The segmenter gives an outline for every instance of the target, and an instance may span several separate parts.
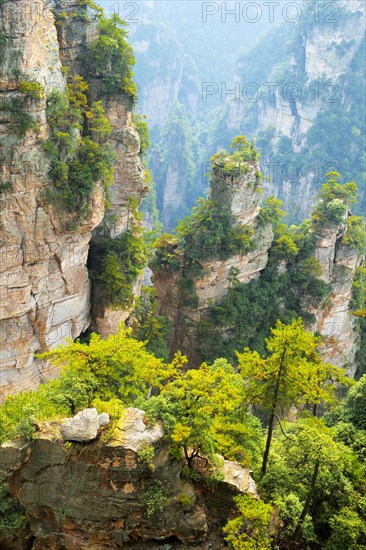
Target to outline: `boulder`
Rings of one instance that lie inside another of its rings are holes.
[[[110,421],[109,415],[106,413],[99,414],[95,408],[88,408],[90,409],[85,409],[76,414],[73,418],[64,419],[61,425],[61,433],[64,440],[67,441],[88,442],[96,439],[99,429],[103,426],[107,425]]]
[[[255,481],[251,476],[252,470],[245,468],[237,462],[226,460],[225,459],[223,468],[224,478],[225,483],[235,486],[240,492],[244,493],[248,493],[256,497],[259,497]]]
[[[152,445],[162,439],[164,435],[164,430],[161,422],[158,422],[152,426],[148,426],[146,423],[145,412],[135,408],[127,408],[118,434],[115,443],[122,446],[123,448],[131,450],[137,453],[147,446]]]

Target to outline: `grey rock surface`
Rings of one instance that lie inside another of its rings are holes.
[[[93,408],[85,409],[76,414],[73,418],[68,418],[63,421],[61,427],[61,433],[64,440],[67,441],[88,442],[96,439],[99,429],[109,423],[110,419],[107,413],[98,414],[97,409]]]

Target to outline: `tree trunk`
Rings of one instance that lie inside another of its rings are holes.
[[[315,462],[314,468],[311,480],[310,488],[307,497],[302,511],[297,523],[293,537],[293,543],[296,543],[300,535],[301,529],[303,524],[306,517],[309,512],[315,488],[315,485],[319,470],[320,461],[318,457]]]
[[[285,346],[281,360],[280,368],[279,369],[275,387],[274,398],[272,404],[271,413],[268,426],[266,445],[263,457],[262,466],[261,470],[264,475],[266,474],[268,460],[270,449],[273,431],[274,427],[274,423],[279,393],[280,388],[282,371],[285,357],[286,353],[286,348]]]
[[[263,474],[266,474],[267,465],[270,449],[274,425],[275,413],[277,403],[275,403],[275,405],[272,409],[271,415],[269,421],[267,434],[266,445],[263,457],[262,466],[261,470]]]

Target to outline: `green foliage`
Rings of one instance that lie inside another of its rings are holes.
[[[164,494],[163,485],[160,480],[154,480],[149,483],[145,489],[143,498],[145,504],[147,508],[147,517],[151,517],[159,512],[163,512],[166,501],[167,500]]]
[[[9,494],[4,488],[3,484],[0,484],[0,537],[2,538],[9,539],[15,536],[20,536],[25,526],[26,521],[25,512],[20,505],[17,499]]]
[[[356,310],[360,317],[366,316],[366,264],[364,263],[356,269],[355,275],[353,280],[352,291],[352,297],[351,301],[350,306],[352,310]]]
[[[215,154],[211,158],[211,172],[214,177],[219,178],[225,178],[229,176],[238,177],[244,175],[250,171],[251,164],[259,160],[259,153],[254,143],[247,140],[245,136],[236,136],[232,141],[230,148],[234,153],[229,154],[227,151],[223,150]],[[259,182],[261,181],[261,177],[259,177]]]
[[[240,135],[233,138],[230,148],[235,152],[239,152],[241,156],[244,161],[255,161],[259,159],[259,154],[253,142],[249,142],[244,135]]]
[[[138,276],[147,263],[147,256],[144,241],[139,229],[133,222],[131,228],[115,238],[107,237],[109,236],[93,240],[90,248],[89,263],[89,270],[94,283],[94,293],[96,304],[109,305],[115,308],[124,308],[130,306],[134,300],[133,290],[133,286]]]
[[[345,413],[345,418],[353,424],[359,429],[366,430],[366,375],[364,375],[350,390],[345,401],[344,407]]]
[[[139,135],[140,139],[140,144],[141,142],[140,148],[141,156],[145,157],[151,145],[151,142],[149,132],[148,124],[146,116],[140,114],[134,113],[132,117],[132,123],[135,127]]]
[[[39,358],[49,360],[62,371],[59,377],[42,385],[35,391],[22,392],[14,396],[7,397],[0,409],[0,443],[20,435],[30,441],[35,435],[36,422],[69,416],[93,404],[102,412],[108,412],[113,417],[120,417],[122,404],[131,405],[138,399],[145,399],[153,391],[158,391],[182,367],[178,359],[171,364],[167,365],[147,352],[144,344],[134,339],[122,327],[117,334],[105,340],[93,333],[88,344],[83,344],[78,341],[44,354]]]
[[[170,274],[180,269],[181,265],[180,257],[176,253],[179,242],[178,238],[176,236],[164,233],[156,241],[154,245],[155,250],[154,255],[150,263],[155,272]]]
[[[366,541],[366,524],[365,519],[361,517],[357,512],[347,507],[341,509],[339,513],[334,515],[329,521],[332,533],[326,546],[326,549],[333,550],[342,550],[345,548],[352,550],[359,550],[365,545],[361,543]]]
[[[168,386],[163,388],[159,396],[153,396],[146,405],[147,413],[151,420],[161,419],[169,436],[174,444],[182,448],[189,467],[193,469],[195,457],[204,457],[209,461],[208,468],[211,472],[215,470],[215,457],[218,452],[228,458],[236,459],[246,464],[250,464],[253,458],[257,456],[261,443],[261,432],[259,424],[253,416],[246,412],[244,405],[245,386],[241,377],[226,360],[217,360],[211,366],[204,364],[198,369],[189,370],[172,381]]]
[[[36,421],[57,416],[58,412],[57,407],[48,396],[46,386],[41,386],[36,392],[30,391],[18,393],[16,396],[8,396],[2,405],[0,411],[0,442],[2,443],[19,435],[28,440],[33,439],[35,432],[35,423]],[[65,413],[68,409],[62,409]]]
[[[231,213],[229,205],[220,204],[214,200],[206,199],[199,199],[190,216],[181,221],[178,226],[177,231],[182,243],[181,245],[187,258],[194,262],[216,259],[224,260],[234,255],[244,254],[250,250],[253,246],[251,238],[253,234],[253,230],[237,223],[235,216]]]
[[[320,547],[338,550],[349,547],[341,545],[343,540],[355,545],[350,548],[361,548],[365,541],[364,529],[353,531],[355,526],[365,524],[364,493],[365,474],[353,451],[342,443],[335,441],[333,430],[325,426],[320,419],[310,418],[292,423],[282,424],[283,433],[277,430],[267,473],[261,481],[262,496],[271,499],[278,511],[282,525],[274,541],[275,547],[282,548],[294,547],[307,548],[320,543]],[[341,516],[343,520],[338,527],[336,522]]]
[[[357,187],[354,183],[342,185],[338,181],[340,176],[336,174],[328,174],[328,181],[321,190],[319,196],[320,200],[312,220],[306,220],[299,226],[294,225],[290,226],[280,223],[281,210],[279,200],[270,198],[259,214],[260,223],[273,223],[275,232],[274,241],[269,253],[269,260],[259,279],[251,281],[247,284],[231,283],[227,294],[220,302],[209,307],[207,313],[200,321],[197,331],[198,350],[204,359],[211,361],[220,356],[235,361],[235,349],[248,346],[260,352],[265,353],[264,339],[269,336],[269,327],[273,326],[277,320],[287,323],[299,316],[311,322],[312,317],[308,312],[311,307],[318,307],[325,304],[330,294],[331,287],[320,279],[321,271],[320,263],[314,256],[316,229],[321,228],[314,220],[330,201],[337,197],[346,208],[356,200]],[[361,318],[361,327],[362,343],[364,334],[363,324],[365,305],[364,273],[361,268],[356,274],[354,286],[354,297],[351,304],[354,314]],[[364,239],[364,224],[360,218],[351,216],[348,225],[348,230],[343,239],[344,244],[361,247]]]
[[[23,94],[30,98],[34,99],[39,100],[43,99],[45,96],[44,90],[42,86],[38,83],[34,81],[21,81],[19,84],[19,91]]]
[[[90,198],[97,182],[101,182],[106,189],[113,180],[113,166],[115,159],[115,155],[106,141],[111,131],[111,126],[99,101],[88,106],[88,100],[86,94],[89,85],[79,76],[71,78],[66,95],[56,90],[51,93],[47,101],[47,118],[50,129],[50,138],[44,146],[51,163],[50,176],[53,183],[53,188],[48,190],[47,195],[48,200],[62,206],[67,212],[75,214],[77,222],[87,219],[91,216]]]
[[[246,284],[236,284],[230,287],[226,296],[217,304],[210,306],[206,315],[199,324],[197,334],[199,351],[204,358],[210,360],[223,356],[231,361],[235,361],[235,350],[248,346],[265,354],[265,338],[270,335],[269,328],[275,324],[278,319],[286,323],[298,317],[311,320],[305,310],[305,304],[316,305],[323,304],[329,295],[330,287],[319,278],[319,263],[313,257],[313,235],[307,221],[302,226],[289,228],[281,223],[276,226],[275,238],[270,254],[267,266],[261,273],[261,277]],[[286,262],[287,270],[279,270],[279,262]]]
[[[117,334],[104,340],[98,335],[92,333],[89,344],[83,344],[77,341],[68,345],[46,353],[41,356],[42,359],[51,360],[55,365],[60,367],[67,366],[63,372],[71,373],[75,376],[79,375],[85,384],[89,387],[90,399],[97,397],[105,401],[115,398],[121,399],[125,404],[132,404],[137,398],[144,399],[154,390],[160,390],[163,386],[176,371],[179,366],[176,362],[169,365],[165,364],[146,351],[145,344],[130,337],[131,332],[125,330],[122,325]]]
[[[347,230],[342,240],[343,244],[347,245],[360,251],[360,253],[364,253],[366,246],[366,232],[365,219],[360,216],[350,216],[347,220]]]
[[[273,197],[268,197],[265,201],[259,213],[258,218],[258,225],[265,225],[270,223],[273,225],[277,225],[285,214],[281,207],[284,203],[280,200]]]
[[[272,335],[266,342],[268,353],[267,358],[262,358],[258,352],[253,352],[247,349],[242,353],[237,353],[240,372],[246,382],[246,392],[251,403],[258,404],[269,413],[269,421],[267,435],[266,448],[263,456],[262,473],[266,472],[275,420],[279,421],[282,415],[293,406],[300,410],[304,405],[315,407],[320,404],[333,401],[336,388],[335,382],[346,385],[350,384],[350,380],[346,378],[342,369],[323,363],[318,348],[321,341],[311,333],[305,331],[302,320],[298,319],[293,321],[289,326],[277,321],[275,328],[271,329]]]
[[[112,127],[110,121],[106,116],[101,101],[97,101],[92,104],[90,110],[86,111],[86,116],[88,120],[90,130],[96,142],[103,142],[107,138],[108,138],[112,131]]]
[[[150,445],[146,445],[142,450],[138,452],[138,461],[141,462],[145,463],[149,465],[152,461],[154,457],[155,453],[154,447]]]
[[[272,508],[271,505],[264,502],[249,495],[241,495],[234,498],[237,508],[240,515],[236,518],[229,521],[223,530],[227,535],[225,539],[229,546],[235,550],[269,550],[271,547],[269,533],[269,526]]]
[[[85,6],[97,12],[97,13],[101,13],[103,11],[101,7],[93,0],[77,0],[77,2],[81,7],[85,7]]]
[[[156,356],[166,361],[168,360],[168,338],[170,330],[170,323],[167,317],[159,315],[159,305],[156,292],[154,287],[147,286],[142,288],[141,295],[136,304],[134,314],[136,321],[136,325],[133,332],[134,337],[141,341],[145,341],[147,350]]]
[[[337,172],[329,172],[326,176],[326,181],[323,185],[318,195],[319,201],[312,215],[312,219],[316,229],[326,224],[338,224],[343,222],[349,209],[352,204],[357,202],[357,186],[354,182],[342,184],[340,183],[341,175]]]
[[[137,98],[137,88],[133,80],[134,74],[132,68],[135,63],[135,60],[132,47],[128,44],[127,39],[126,23],[115,14],[111,18],[99,17],[99,36],[93,44],[88,48],[88,56],[86,60],[89,70],[93,74],[102,79],[102,91],[107,94],[112,94],[120,92],[125,93],[134,102]]]

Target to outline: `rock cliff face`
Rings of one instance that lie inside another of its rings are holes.
[[[207,260],[203,259],[199,261],[203,274],[194,278],[194,290],[197,300],[197,307],[186,306],[182,297],[181,286],[181,281],[186,278],[184,252],[176,248],[175,252],[181,264],[181,269],[173,274],[160,271],[155,273],[153,280],[159,295],[162,311],[170,320],[173,326],[170,347],[172,351],[181,350],[189,356],[195,362],[194,341],[195,324],[204,315],[210,303],[218,303],[227,293],[231,283],[231,278],[235,269],[235,280],[242,283],[247,283],[251,280],[260,276],[260,272],[266,267],[268,259],[268,252],[273,240],[273,232],[270,225],[258,226],[257,221],[260,210],[259,203],[260,195],[255,182],[259,169],[258,162],[251,162],[246,165],[247,169],[238,176],[234,176],[222,174],[211,178],[209,199],[220,203],[229,207],[238,224],[245,226],[253,232],[251,250],[224,260],[218,259]]]
[[[343,140],[352,129],[332,125],[332,119],[348,117],[355,127],[363,127],[363,112],[359,105],[365,101],[357,98],[353,85],[350,89],[347,85],[357,71],[356,57],[363,54],[365,3],[361,0],[341,0],[333,5],[319,4],[317,14],[310,9],[307,15],[304,7],[298,25],[284,24],[282,30],[291,42],[291,49],[281,54],[268,66],[266,75],[262,72],[248,78],[247,65],[251,65],[251,53],[240,61],[237,70],[241,77],[241,89],[253,80],[259,88],[258,100],[251,102],[241,97],[239,101],[229,101],[225,123],[230,135],[241,132],[247,135],[256,135],[261,131],[269,132],[271,137],[262,149],[262,170],[271,180],[266,186],[266,194],[278,196],[284,200],[286,209],[294,219],[299,221],[308,215],[311,209],[314,195],[321,185],[322,177],[333,168],[352,180],[359,175],[357,155],[351,166],[349,160],[352,155],[349,151],[342,157],[327,143],[326,134],[331,128],[344,133]],[[353,144],[354,151],[362,145],[356,139]],[[353,106],[360,119],[350,116]],[[327,9],[334,10],[332,14],[326,13]],[[218,144],[224,145],[218,135]],[[262,49],[266,50],[266,37]],[[267,67],[265,58],[262,67]]]
[[[5,444],[0,448],[0,476],[8,489],[20,502],[28,514],[31,534],[28,539],[28,548],[35,550],[71,550],[75,548],[87,550],[109,550],[113,548],[153,549],[191,546],[197,549],[222,549],[224,545],[221,530],[233,505],[233,497],[243,491],[257,495],[255,485],[248,471],[235,462],[225,461],[223,469],[224,480],[209,490],[182,477],[182,463],[171,458],[161,425],[146,427],[143,410],[127,409],[124,418],[115,428],[112,438],[104,443],[100,440],[85,445],[64,443],[60,434],[60,423],[43,424],[35,442],[28,444],[13,442]],[[148,444],[154,448],[154,455],[149,464],[140,459],[138,453]],[[162,508],[154,511],[153,501],[161,491]]]
[[[356,371],[355,358],[358,347],[358,337],[355,328],[356,323],[355,317],[350,314],[350,302],[352,295],[352,284],[356,269],[359,265],[360,257],[358,251],[345,245],[341,241],[346,228],[344,224],[337,227],[325,229],[317,237],[315,252],[315,256],[320,262],[322,273],[320,278],[331,285],[331,295],[325,308],[311,311],[316,316],[316,322],[309,328],[320,333],[324,338],[324,345],[322,352],[324,360],[334,365],[345,368],[350,377],[354,377]]]
[[[81,334],[90,326],[91,288],[86,265],[93,231],[102,221],[105,215],[105,199],[103,190],[97,184],[90,201],[92,215],[72,231],[65,231],[66,214],[48,203],[45,199],[50,167],[44,148],[49,132],[46,117],[47,98],[52,90],[65,91],[66,84],[61,65],[69,66],[72,74],[82,74],[80,51],[82,40],[91,41],[97,31],[95,23],[87,24],[76,19],[72,32],[67,27],[57,35],[54,17],[50,9],[50,3],[42,0],[35,3],[30,0],[5,1],[0,6],[1,59],[0,82],[1,103],[0,118],[1,152],[0,160],[2,189],[0,197],[1,206],[0,244],[1,248],[0,320],[1,353],[0,357],[1,381],[0,396],[36,386],[44,378],[54,374],[48,365],[39,364],[34,358],[34,353],[45,351]],[[112,97],[105,101],[107,112],[113,126],[112,143],[119,156],[111,193],[111,208],[115,221],[110,231],[112,236],[122,233],[128,223],[128,197],[140,197],[144,188],[143,171],[139,157],[140,143],[136,130],[131,126],[131,105],[122,97]],[[44,89],[44,97],[23,101],[24,116],[32,117],[36,123],[22,136],[18,130],[20,123],[14,115],[14,106],[21,96],[19,89],[20,80],[38,83]],[[61,9],[74,10],[76,2],[57,2]],[[122,318],[122,313],[108,329],[113,330]]]

